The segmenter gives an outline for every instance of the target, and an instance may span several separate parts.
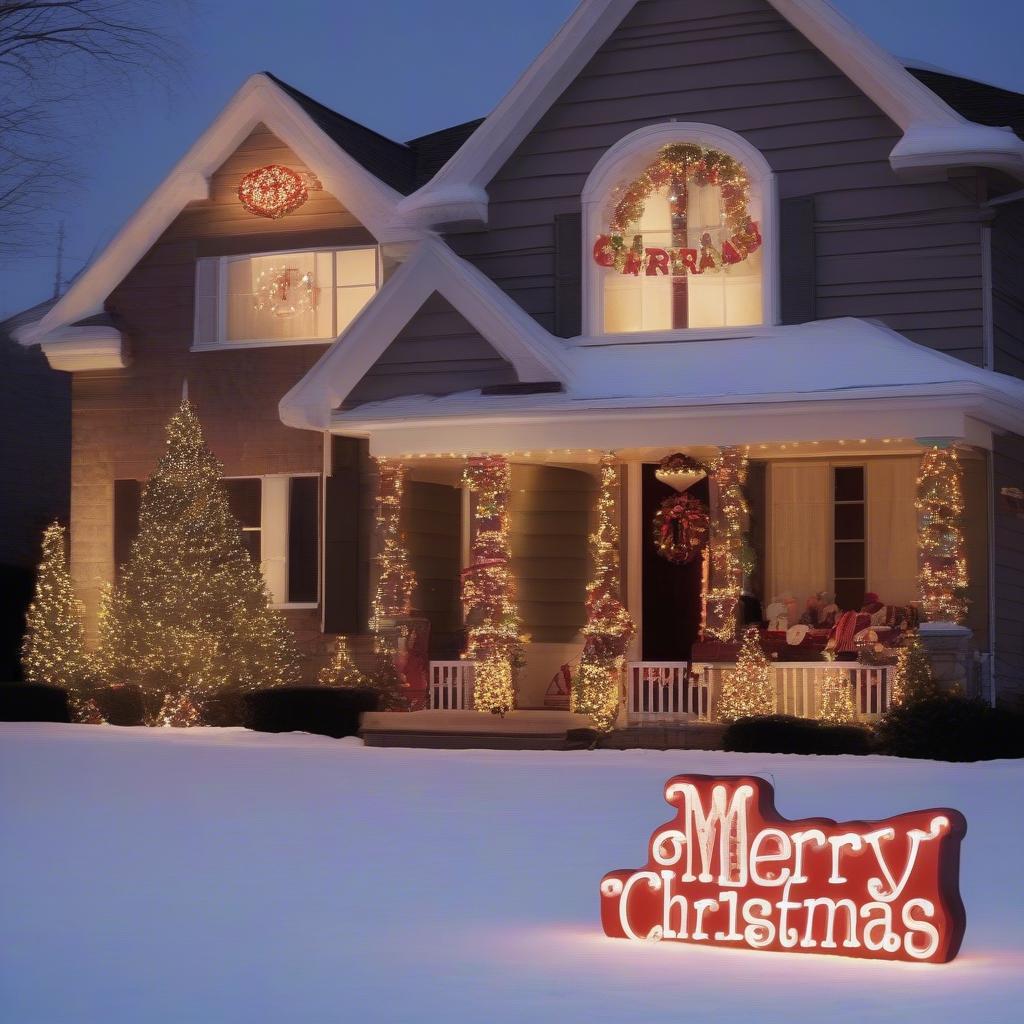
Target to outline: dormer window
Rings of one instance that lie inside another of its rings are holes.
[[[748,327],[774,322],[774,254],[773,179],[762,156],[732,133],[712,126],[671,124],[644,128],[618,143],[597,165],[584,189],[585,334],[620,334]]]
[[[380,279],[379,252],[375,245],[324,250],[308,250],[198,259],[197,268],[195,340],[197,347],[330,342],[343,332],[377,291]]]

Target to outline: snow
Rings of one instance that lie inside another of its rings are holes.
[[[381,749],[306,735],[269,736],[238,730],[155,730],[33,724],[0,726],[0,820],[3,829],[0,920],[0,1020],[21,1024],[306,1021],[443,1022],[759,1021],[913,1021],[1003,1024],[1021,1020],[1024,968],[1020,852],[1024,845],[1024,761],[953,765],[882,758],[813,758],[697,752],[508,752]],[[775,783],[778,810],[788,817],[878,818],[935,804],[958,807],[968,819],[960,882],[969,921],[962,953],[950,966],[924,966],[617,941],[601,935],[597,883],[608,869],[642,865],[650,832],[668,817],[661,786],[671,774],[760,774]]]

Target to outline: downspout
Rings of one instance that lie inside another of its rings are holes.
[[[988,572],[987,576],[988,626],[988,654],[989,698],[993,708],[996,703],[997,678],[996,673],[996,607],[995,598],[996,594],[995,571],[996,566],[995,551],[995,494],[994,453],[990,447],[986,452],[987,500],[987,538]]]

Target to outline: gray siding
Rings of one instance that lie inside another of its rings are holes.
[[[487,231],[451,236],[451,244],[493,278],[547,329],[553,328],[555,309],[555,216],[579,210],[579,197],[589,171],[609,147],[639,126],[674,119],[715,123],[735,131],[761,150],[778,176],[780,198],[815,196],[817,316],[878,317],[917,342],[981,363],[980,226],[973,179],[913,185],[896,178],[887,159],[901,132],[886,116],[763,0],[718,0],[714,5],[647,0],[634,9],[490,183],[490,222]]]
[[[345,407],[412,394],[440,395],[518,381],[514,369],[446,299],[434,292],[346,398]]]
[[[995,370],[1024,378],[1024,201],[997,209],[992,227],[992,286]]]
[[[1003,435],[994,438],[993,468],[995,504],[995,574],[996,642],[996,692],[1000,701],[1024,700],[1024,520],[1005,508],[999,492],[1004,487],[1024,487],[1024,438],[1017,435]]]

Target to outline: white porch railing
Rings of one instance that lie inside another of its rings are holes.
[[[821,703],[821,684],[825,673],[832,665],[820,662],[778,662],[772,664],[776,687],[776,713],[810,718],[817,717]],[[843,669],[849,676],[856,719],[861,722],[872,722],[885,714],[889,707],[892,666],[871,666],[840,662],[833,666]],[[694,663],[691,671],[707,691],[707,706],[712,710],[707,720],[714,720],[717,703],[725,672],[732,671],[733,665],[724,663]]]
[[[456,661],[430,661],[428,707],[432,710],[469,710],[473,708],[473,689],[475,670],[475,662],[462,660]]]
[[[626,687],[626,709],[629,722],[670,722],[705,718],[708,712],[707,689],[699,680],[691,678],[688,664],[684,662],[632,662],[627,664]]]

